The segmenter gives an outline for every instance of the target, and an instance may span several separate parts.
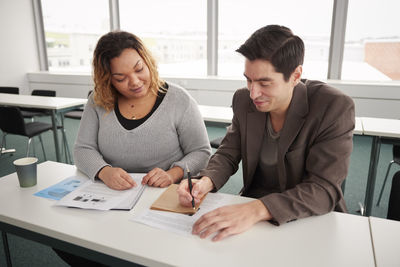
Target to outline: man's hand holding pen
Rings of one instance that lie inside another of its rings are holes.
[[[218,241],[228,236],[243,232],[259,221],[268,220],[273,219],[269,211],[260,200],[255,200],[247,203],[225,206],[216,209],[203,215],[194,223],[192,230],[192,234],[198,235],[202,238],[206,238],[212,234],[217,233],[212,239],[214,241]],[[191,207],[192,196],[193,196],[195,203],[198,204],[204,195],[211,191],[214,187],[213,183],[209,177],[204,176],[200,179],[192,179],[193,188],[190,195],[188,179],[182,180],[177,190],[179,197],[180,204],[184,206]]]

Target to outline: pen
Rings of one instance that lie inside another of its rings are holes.
[[[192,194],[192,190],[193,186],[192,184],[190,170],[188,168],[187,163],[186,166],[188,178],[188,182],[190,194],[192,197],[192,207],[195,211],[195,205],[194,198]]]

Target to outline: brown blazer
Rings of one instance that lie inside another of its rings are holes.
[[[352,99],[338,90],[318,81],[303,80],[294,89],[292,100],[289,106],[285,122],[280,134],[278,146],[278,176],[280,188],[280,192],[266,195],[259,198],[269,210],[276,224],[280,224],[300,218],[327,213],[333,210],[347,212],[341,186],[347,175],[350,157],[353,148],[352,135],[355,124],[354,103]],[[232,103],[233,113],[232,123],[218,150],[211,158],[207,168],[201,171],[200,176],[207,176],[211,178],[217,191],[224,185],[231,175],[235,173],[241,160],[243,164],[243,176],[244,186],[241,192],[245,195],[251,183],[258,164],[266,122],[266,113],[258,111],[250,99],[248,90],[244,88],[235,92]]]

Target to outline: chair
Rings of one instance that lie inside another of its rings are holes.
[[[16,94],[19,94],[19,88],[17,87],[0,87],[0,93]]]
[[[47,110],[36,109],[30,108],[21,108],[21,112],[24,118],[27,118],[32,120],[33,121],[34,121],[34,117],[39,116],[48,116],[49,114]],[[55,97],[56,95],[56,91],[52,90],[33,90],[31,94],[32,95],[36,96],[40,96]]]
[[[214,139],[210,141],[210,144],[212,148],[218,149],[224,137],[220,137],[215,139]]]
[[[0,87],[0,93],[15,94],[19,94],[19,88],[17,87]],[[0,146],[0,157],[3,154],[9,153],[13,153],[16,152],[15,149],[6,149],[5,147],[6,145],[4,141],[4,146]]]
[[[78,109],[70,111],[64,114],[66,115],[63,115],[67,118],[80,120],[82,117],[83,111],[83,107],[82,109]]]
[[[85,107],[80,107],[82,108],[79,108],[75,110],[70,111],[64,114],[66,115],[63,115],[67,118],[80,120],[82,117],[83,112],[84,108]],[[91,89],[88,93],[87,97],[89,97],[92,92],[92,90]]]
[[[388,175],[390,171],[392,164],[395,163],[399,165],[400,165],[400,146],[398,145],[393,145],[393,160],[390,161],[388,167],[384,180],[377,202],[377,206],[379,206],[382,196],[387,180]]]
[[[29,138],[27,146],[27,150],[26,155],[29,155],[30,144],[33,137],[38,136],[40,140],[43,152],[44,159],[47,160],[44,148],[42,139],[40,135],[42,133],[52,129],[52,125],[47,123],[39,122],[33,122],[25,123],[24,119],[19,108],[17,107],[12,107],[4,106],[0,108],[0,114],[3,116],[0,116],[0,128],[3,132],[2,145],[3,146],[5,139],[6,134],[12,134],[25,136]]]
[[[34,117],[46,116],[50,115],[48,111],[46,110],[37,109],[29,108],[21,108],[21,112],[24,118],[30,119],[34,122]],[[65,152],[66,163],[67,162],[72,163],[72,157],[69,148],[63,121],[63,118],[61,118],[62,122],[61,121],[61,125],[57,125],[57,129],[61,130],[62,134],[63,142],[63,148]],[[31,95],[36,96],[56,97],[56,91],[52,90],[33,90],[31,94]]]

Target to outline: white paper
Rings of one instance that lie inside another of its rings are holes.
[[[133,188],[126,190],[114,190],[110,188],[102,182],[89,180],[67,195],[57,202],[55,205],[81,208],[86,209],[108,210],[113,209],[129,209],[133,207],[129,205],[134,205],[140,196],[144,189],[144,185],[141,184],[142,178],[145,174],[143,173],[129,173],[137,185]]]
[[[195,214],[191,216],[189,215],[171,212],[154,210],[149,209],[132,217],[131,220],[137,222],[141,223],[157,228],[166,230],[180,234],[187,235],[191,235],[193,225],[202,215],[219,207],[231,204],[231,196],[221,193],[208,193],[208,194],[202,203],[199,210]]]

